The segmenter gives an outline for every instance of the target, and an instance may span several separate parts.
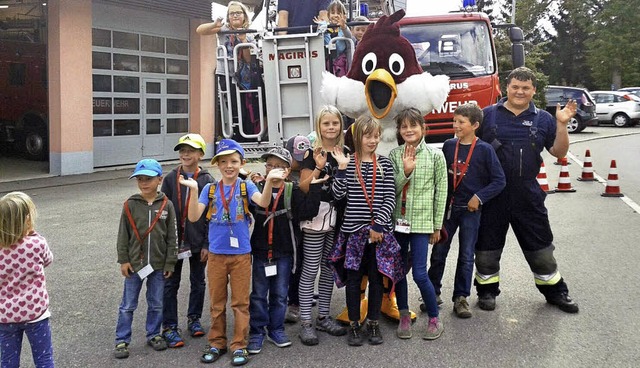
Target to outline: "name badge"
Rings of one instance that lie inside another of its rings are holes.
[[[180,260],[188,258],[192,256],[192,253],[189,247],[184,244],[184,242],[180,245],[179,252],[177,256],[177,259]]]
[[[154,271],[152,266],[149,264],[147,264],[147,265],[137,272],[137,273],[141,280],[143,280],[147,277]]]
[[[395,227],[395,231],[401,233],[409,234],[411,229],[411,227],[409,221],[405,219],[397,219]]]
[[[233,248],[239,248],[239,243],[238,238],[232,236],[231,238],[230,236],[230,246]]]
[[[276,263],[274,262],[267,262],[269,263],[265,263],[265,276],[268,277],[274,276],[277,275],[277,270]]]

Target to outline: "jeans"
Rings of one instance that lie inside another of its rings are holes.
[[[209,346],[223,349],[227,347],[226,322],[226,307],[228,299],[228,286],[230,286],[231,294],[230,305],[234,315],[233,328],[233,339],[230,345],[231,351],[247,348],[247,337],[249,329],[249,292],[251,285],[251,254],[225,255],[209,253],[207,269],[207,273],[210,301],[211,325],[208,337]]]
[[[382,304],[383,284],[382,274],[378,271],[376,255],[376,246],[373,244],[366,244],[359,270],[347,270],[346,295],[346,301],[348,312],[349,321],[360,321],[361,286],[363,275],[368,275],[369,288],[368,297],[369,298],[367,316],[371,320],[378,320],[380,316],[381,304]]]
[[[206,287],[205,278],[205,273],[206,263],[200,261],[200,254],[197,253],[188,258],[190,272],[189,270],[190,289],[188,309],[187,314],[188,318],[200,319],[202,315]],[[165,328],[178,325],[178,305],[177,296],[181,281],[182,266],[185,260],[178,260],[175,266],[174,274],[165,281],[163,309],[163,324]]]
[[[119,309],[118,319],[116,329],[116,335],[115,344],[122,342],[131,343],[133,314],[137,307],[139,295],[142,287],[143,282],[136,273],[124,279],[124,290],[122,300]],[[146,293],[147,306],[146,335],[147,341],[159,334],[161,331],[164,282],[163,270],[154,270],[146,279],[146,284],[147,288]]]
[[[34,363],[37,368],[54,368],[52,340],[51,339],[51,331],[49,323],[49,318],[33,323],[18,323],[0,324],[0,350],[1,362],[0,364],[2,368],[19,368],[20,364],[20,359],[23,337],[23,333],[26,334],[30,344]]]
[[[282,257],[271,261],[276,263],[277,270],[277,274],[274,276],[267,277],[265,273],[265,264],[267,260],[254,256],[252,267],[252,291],[250,297],[250,335],[258,334],[263,335],[265,326],[269,332],[280,331],[284,331],[284,321],[287,308],[287,300],[289,284],[292,267],[292,257]]]
[[[429,318],[438,317],[439,313],[436,299],[436,295],[433,285],[429,279],[427,272],[427,258],[430,234],[422,233],[414,233],[408,234],[396,232],[395,236],[401,248],[401,252],[404,270],[408,270],[409,266],[409,244],[411,247],[411,266],[413,279],[419,289],[422,298],[426,307]],[[407,278],[406,276],[396,283],[396,290],[397,302],[399,310],[408,310],[408,289]]]
[[[434,286],[436,294],[441,295],[442,279],[446,264],[446,260],[451,244],[454,235],[459,227],[459,250],[456,270],[455,275],[453,296],[452,300],[459,296],[469,297],[473,275],[475,243],[477,239],[481,216],[481,211],[469,212],[466,207],[452,207],[450,218],[445,220],[444,225],[448,234],[447,241],[434,247],[430,260],[429,277]]]

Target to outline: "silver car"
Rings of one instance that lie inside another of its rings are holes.
[[[596,104],[596,112],[599,123],[606,122],[611,122],[618,127],[635,126],[640,120],[640,98],[628,92],[612,91],[592,91],[591,94],[595,100]]]

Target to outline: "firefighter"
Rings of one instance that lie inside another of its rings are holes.
[[[555,248],[546,208],[544,202],[546,195],[537,182],[536,177],[542,162],[541,152],[545,147],[550,154],[558,158],[564,157],[568,151],[569,143],[567,124],[577,111],[576,101],[570,100],[562,110],[558,104],[555,120],[548,112],[538,109],[532,101],[536,88],[536,78],[534,73],[525,66],[512,71],[507,78],[507,97],[484,109],[484,119],[478,135],[493,146],[504,170],[507,183],[504,191],[491,201],[484,205],[476,248],[476,271],[474,283],[477,290],[479,307],[484,310],[495,310],[496,298],[500,293],[500,260],[509,226],[511,226],[533,274],[536,286],[549,303],[568,313],[578,313],[579,307],[570,297],[567,285],[560,273],[553,252]]]

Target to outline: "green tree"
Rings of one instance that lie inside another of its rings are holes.
[[[587,44],[587,54],[586,59],[592,74],[594,87],[600,89],[620,88],[624,86],[631,86],[640,85],[640,42],[637,41],[640,34],[640,14],[637,1],[621,0],[602,0],[600,10],[594,17],[589,29],[590,40]]]

